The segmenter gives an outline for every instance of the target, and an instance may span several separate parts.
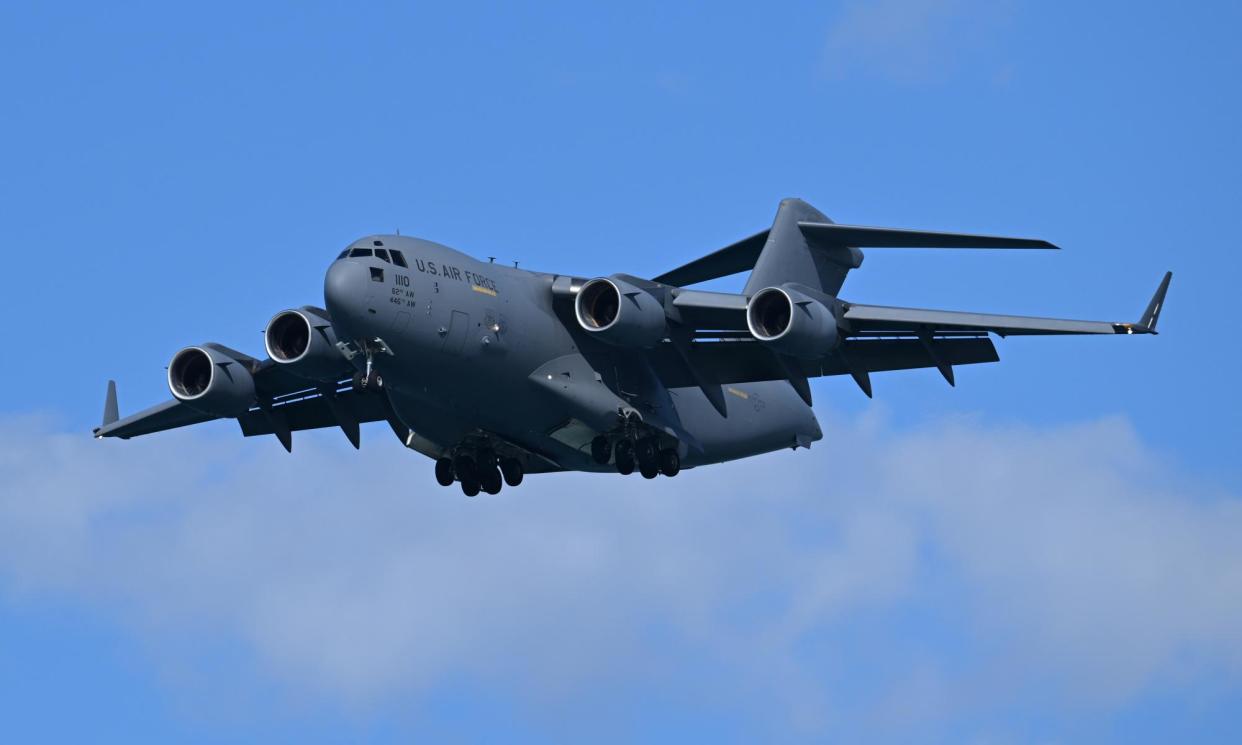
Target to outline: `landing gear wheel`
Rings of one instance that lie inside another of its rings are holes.
[[[353,376],[351,383],[352,390],[357,393],[368,392],[377,392],[383,390],[383,383],[382,376],[373,371],[369,381],[364,372],[356,372]]]
[[[666,449],[659,452],[659,469],[665,476],[672,477],[677,475],[680,470],[680,457],[676,450],[672,449]]]
[[[442,486],[451,486],[454,481],[454,467],[451,458],[443,457],[437,460],[435,466],[435,476],[438,483]]]
[[[504,480],[507,485],[511,487],[519,486],[523,482],[524,473],[521,462],[514,458],[506,458],[501,460],[499,465]]]
[[[658,448],[656,440],[650,437],[639,439],[635,447],[635,457],[640,467],[651,466],[658,468]]]
[[[490,495],[494,495],[500,493],[503,485],[501,473],[495,465],[491,465],[480,469],[479,477],[480,485],[483,491]]]
[[[473,483],[477,487],[479,483],[478,469],[473,458],[467,455],[459,455],[453,459],[453,466],[456,477],[464,486],[467,482]],[[475,494],[478,491],[476,487]]]
[[[601,465],[607,464],[611,456],[611,448],[607,437],[600,435],[592,439],[591,448],[591,452],[594,462]]]
[[[623,475],[628,475],[632,474],[635,468],[635,462],[633,452],[633,444],[630,440],[622,439],[617,442],[614,449],[614,463],[618,472]]]
[[[480,492],[480,486],[478,482],[473,480],[461,480],[460,484],[462,492],[468,497],[474,497]]]

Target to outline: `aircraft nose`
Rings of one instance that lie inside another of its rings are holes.
[[[364,312],[365,294],[369,282],[368,267],[360,262],[348,260],[337,260],[329,268],[325,277],[324,292],[325,304],[335,324],[339,323],[352,324]]]

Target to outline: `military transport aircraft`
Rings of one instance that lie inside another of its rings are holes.
[[[438,243],[399,235],[366,236],[344,249],[326,272],[323,309],[309,305],[277,313],[265,327],[265,361],[212,342],[184,348],[173,355],[166,374],[173,399],[123,419],[118,417],[115,382],[109,382],[103,422],[95,436],[128,438],[220,418],[235,418],[245,436],[272,434],[290,451],[293,431],[338,426],[356,449],[360,423],[385,420],[405,445],[435,460],[435,478],[445,487],[457,482],[467,496],[520,484],[524,474],[571,470],[675,476],[680,469],[732,460],[784,448],[808,447],[823,435],[811,408],[810,377],[849,374],[867,396],[872,396],[871,372],[934,367],[952,386],[955,366],[998,361],[990,335],[1153,334],[1172,273],[1166,275],[1140,319],[1131,323],[1064,320],[865,305],[838,296],[848,272],[861,266],[864,248],[1057,248],[1046,241],[839,225],[800,199],[783,200],[771,228],[649,280],[623,274],[587,279],[484,263]],[[685,286],[750,270],[740,294],[693,290]]]

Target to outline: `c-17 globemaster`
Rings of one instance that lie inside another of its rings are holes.
[[[935,367],[952,386],[955,366],[998,361],[990,335],[1153,334],[1172,273],[1167,273],[1138,322],[1078,321],[866,305],[839,297],[847,273],[862,266],[864,248],[1057,248],[1040,240],[839,225],[800,199],[782,201],[771,228],[649,280],[620,273],[594,280],[485,263],[438,243],[395,234],[362,237],[342,251],[325,274],[324,309],[308,305],[275,314],[264,331],[267,360],[211,343],[183,348],[172,357],[166,377],[174,399],[123,419],[118,417],[115,384],[110,381],[100,437],[128,438],[220,418],[236,418],[245,436],[272,434],[290,451],[293,431],[336,426],[358,448],[360,423],[385,420],[405,445],[433,459],[439,484],[458,483],[467,496],[518,485],[527,473],[575,470],[674,476],[683,468],[724,462],[785,448],[808,447],[823,436],[812,410],[809,377],[849,374],[867,396],[872,396],[871,372]],[[684,289],[691,284],[750,271],[741,294]]]

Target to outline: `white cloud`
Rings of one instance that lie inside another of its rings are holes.
[[[965,420],[897,433],[874,419],[839,420],[823,412],[828,437],[811,453],[784,453],[659,480],[569,474],[533,477],[519,489],[471,500],[433,485],[429,462],[400,449],[384,429],[373,429],[361,454],[338,446],[324,434],[300,437],[292,457],[274,443],[184,432],[129,442],[95,442],[30,419],[0,421],[0,583],[12,600],[65,596],[161,639],[204,633],[240,641],[289,690],[363,707],[462,678],[494,684],[528,702],[569,700],[617,685],[702,686],[694,694],[772,711],[755,713],[775,723],[793,717],[808,727],[858,727],[857,695],[841,687],[856,671],[832,668],[840,643],[837,631],[864,617],[894,623],[929,608],[953,615],[983,662],[967,663],[929,641],[907,662],[908,640],[874,632],[863,653],[879,673],[868,706],[905,712],[893,720],[913,724],[987,706],[1037,681],[1055,679],[1064,702],[1096,708],[1120,705],[1163,677],[1242,672],[1242,505],[1167,466],[1119,419],[1035,431]],[[693,660],[709,660],[730,674],[708,680],[695,674]],[[923,588],[932,579],[952,592],[929,598]]]
[[[829,31],[825,48],[826,63],[831,74],[840,75],[857,70],[906,82],[921,81],[939,78],[955,68],[966,55],[991,46],[999,32],[1010,22],[1014,11],[1012,3],[1007,0],[984,2],[977,0],[851,0]]]

